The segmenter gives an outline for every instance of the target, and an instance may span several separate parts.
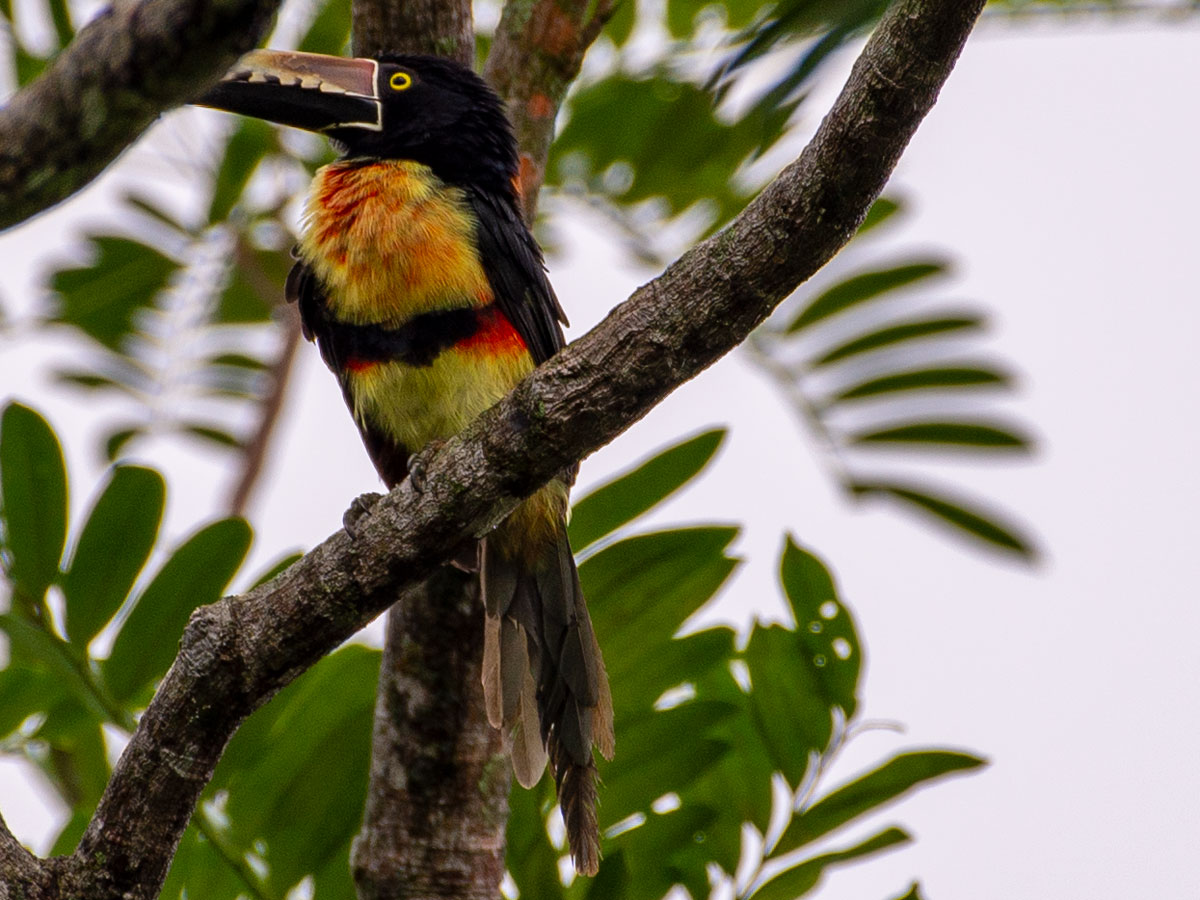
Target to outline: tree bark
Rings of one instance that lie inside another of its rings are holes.
[[[537,0],[531,3],[510,2],[505,5],[483,75],[505,100],[521,152],[520,182],[526,219],[532,222],[541,186],[545,177],[545,167],[554,132],[556,117],[569,87],[579,73],[585,54],[615,10],[615,0]]]
[[[473,65],[475,54],[475,39],[471,3],[467,0],[352,0],[352,45],[356,56],[373,56],[387,52],[425,54],[449,57],[467,66]]]
[[[505,828],[511,771],[500,733],[487,721],[481,682],[482,615],[477,576],[444,565],[390,610],[376,706],[370,781],[364,827],[353,849],[354,877],[361,900],[389,900],[393,898],[430,898],[492,900],[504,873]]]
[[[34,82],[16,94],[0,112],[0,231],[62,201],[91,181],[153,122],[160,112],[186,102],[224,74],[238,57],[256,45],[270,24],[279,0],[147,0],[141,3],[119,3],[102,11]]]
[[[0,873],[0,889],[34,900],[76,896],[97,900],[148,900],[157,894],[175,848],[225,745],[244,717],[385,608],[404,590],[426,578],[465,541],[485,533],[539,486],[619,434],[674,389],[734,347],[796,287],[828,261],[855,231],[918,124],[932,105],[982,7],[982,0],[899,0],[885,16],[810,145],[725,230],[698,245],[612,312],[602,324],[551,359],[428,460],[423,492],[404,481],[356,522],[353,535],[336,533],[267,585],[197,610],[184,633],[179,655],[139,723],[74,855],[28,866],[0,831],[0,854],[18,859],[19,871]]]

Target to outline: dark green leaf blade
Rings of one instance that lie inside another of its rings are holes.
[[[569,532],[573,549],[578,552],[653,508],[689,482],[708,464],[723,442],[726,433],[725,429],[714,429],[685,440],[660,452],[594,490],[575,503],[572,510]]]
[[[757,888],[750,896],[754,900],[793,900],[806,894],[816,887],[825,872],[830,866],[874,854],[911,840],[910,836],[901,829],[892,827],[878,833],[872,837],[847,849],[821,855],[789,868]]]
[[[894,900],[922,900],[919,882],[913,882],[908,890],[904,895],[894,898]]]
[[[903,424],[854,433],[847,438],[850,444],[879,447],[905,445],[915,448],[1013,452],[1031,450],[1032,440],[1003,425],[994,423],[951,421],[936,421]]]
[[[67,522],[67,478],[62,451],[53,429],[38,413],[14,401],[6,407],[0,420],[0,509],[3,513],[4,539],[10,558],[10,575],[27,602],[40,603],[47,588],[56,578],[66,538]]]
[[[856,497],[880,496],[892,498],[912,506],[972,538],[1006,551],[1010,551],[1031,561],[1037,557],[1037,543],[1015,525],[1001,521],[996,513],[959,498],[933,494],[926,487],[888,482],[856,482],[849,487]]]
[[[119,702],[128,702],[166,671],[176,654],[179,639],[193,609],[217,601],[240,566],[250,545],[252,533],[249,525],[241,518],[229,518],[212,523],[195,533],[174,551],[139,597],[115,640],[111,655],[102,666],[107,685]]]
[[[39,666],[51,674],[61,688],[71,698],[63,702],[76,702],[98,719],[107,719],[107,713],[76,665],[65,642],[37,625],[12,613],[0,614],[0,628],[8,637],[11,657],[26,666]]]
[[[947,263],[935,260],[910,263],[892,268],[865,272],[852,276],[832,286],[808,304],[785,329],[786,333],[794,333],[856,305],[876,299],[884,295],[943,273],[948,269]]]
[[[157,537],[164,507],[165,485],[160,474],[150,469],[132,466],[120,466],[114,469],[110,481],[90,512],[62,581],[65,600],[67,633],[72,644],[83,649],[117,611],[149,556]]]
[[[890,373],[863,381],[838,391],[828,400],[830,404],[854,400],[874,398],[899,392],[975,388],[995,388],[1007,386],[1012,382],[1008,373],[983,364],[977,365],[935,366]]]
[[[986,322],[982,316],[970,313],[925,318],[920,318],[896,323],[838,345],[828,350],[808,365],[814,368],[826,366],[853,356],[909,341],[922,339],[938,335],[977,330]]]
[[[840,708],[848,719],[857,710],[857,693],[863,658],[863,651],[853,614],[841,600],[831,573],[820,559],[789,536],[786,540],[780,562],[780,580],[796,626],[797,641],[815,667],[822,694],[830,706]]]
[[[824,836],[867,813],[885,807],[925,783],[985,766],[987,761],[969,754],[939,750],[928,750],[900,754],[868,773],[825,796],[802,813],[795,816],[772,850],[772,855],[778,856],[798,849]]]
[[[598,638],[605,649],[606,664],[613,683],[620,684],[624,673],[634,672],[642,655],[666,644],[686,619],[713,596],[735,568],[738,561],[725,555],[726,548],[738,534],[735,528],[710,527],[685,529],[641,535],[615,543],[585,560],[578,569]]]
[[[565,896],[559,876],[558,863],[559,854],[550,842],[545,823],[545,813],[550,803],[549,779],[544,778],[530,790],[512,789],[509,800],[509,816],[506,835],[506,857],[508,868],[523,897],[532,897],[559,900]]]
[[[109,235],[95,235],[90,239],[97,257],[90,265],[59,270],[51,277],[51,288],[56,295],[51,321],[73,326],[108,348],[116,350],[131,330],[136,312],[151,305],[155,297],[178,269],[177,263],[154,248],[133,239]]]

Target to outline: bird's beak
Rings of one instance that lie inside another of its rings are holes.
[[[254,50],[242,57],[226,76],[193,103],[315,132],[328,132],[351,128],[381,131],[381,106],[376,85],[378,64],[372,59],[334,57],[320,54],[272,50]]]

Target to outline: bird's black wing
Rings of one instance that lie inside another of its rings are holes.
[[[326,364],[338,377],[347,406],[353,414],[354,404],[344,367],[346,360],[340,358],[337,325],[328,315],[324,285],[313,270],[299,258],[287,276],[285,291],[286,301],[298,303],[303,336],[310,341],[315,341]],[[379,429],[355,417],[363,442],[374,465],[385,484],[390,488],[405,478],[408,469],[409,449],[395,442]]]
[[[560,323],[567,324],[567,319],[547,278],[541,251],[514,204],[506,198],[475,190],[467,191],[478,222],[477,243],[483,269],[491,287],[497,304],[524,341],[536,364],[542,363],[565,345]]]

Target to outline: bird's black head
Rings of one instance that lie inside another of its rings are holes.
[[[294,52],[262,50],[247,54],[222,81],[195,102],[200,104],[326,134],[351,158],[370,157],[413,160],[427,165],[446,182],[509,192],[518,167],[516,145],[500,99],[478,75],[453,61],[431,56],[386,54],[376,59],[352,59]]]

